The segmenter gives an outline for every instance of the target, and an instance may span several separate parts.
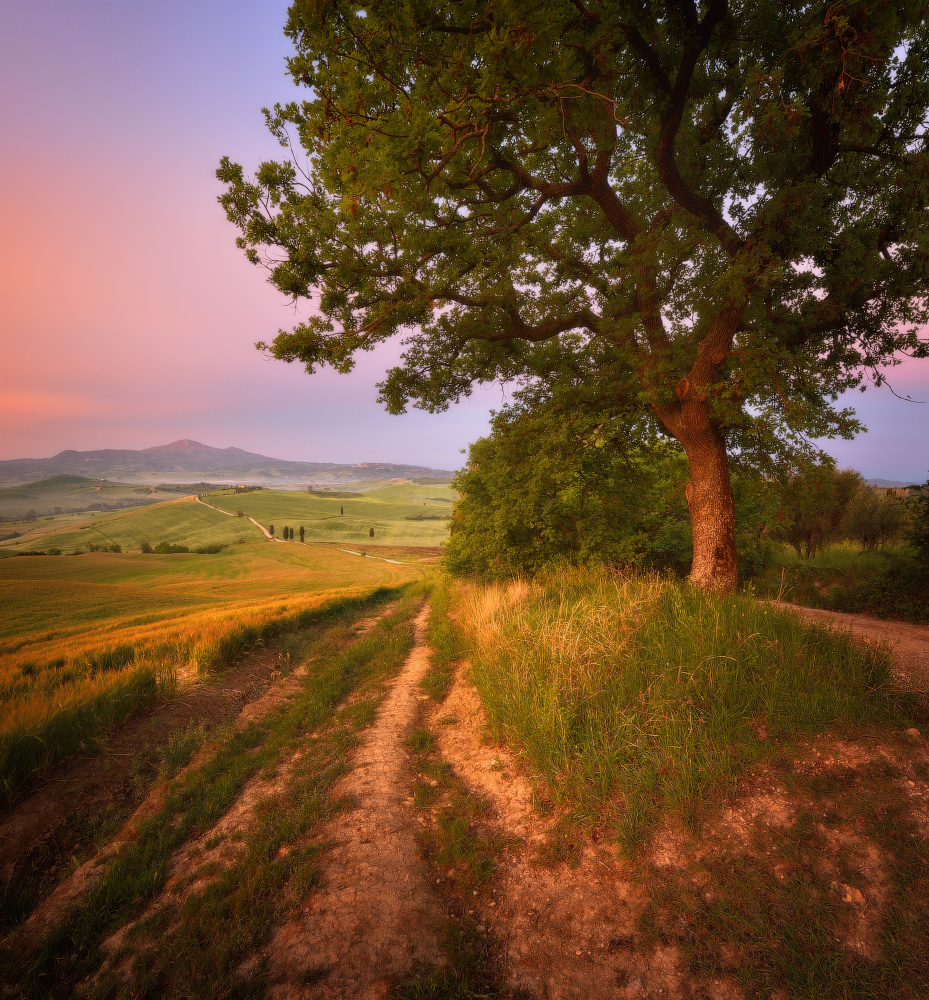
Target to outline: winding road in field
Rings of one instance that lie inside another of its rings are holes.
[[[270,540],[278,542],[282,542],[285,540],[273,535],[259,522],[250,516],[242,515],[262,531],[265,536]],[[238,517],[239,515],[231,513],[222,509],[206,503],[197,496],[196,501],[227,516],[234,517]],[[406,565],[401,561],[378,556],[369,556],[369,558],[397,565]],[[339,551],[361,557],[365,557],[365,553],[340,547]]]

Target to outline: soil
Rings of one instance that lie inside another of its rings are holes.
[[[416,833],[406,794],[410,778],[404,739],[423,699],[419,685],[429,667],[429,653],[423,641],[429,607],[424,608],[416,622],[416,645],[354,755],[352,771],[338,784],[334,795],[351,799],[353,806],[336,814],[323,832],[323,839],[332,843],[321,888],[308,899],[300,916],[276,931],[267,949],[271,984],[268,996],[281,1000],[293,998],[369,998],[387,995],[393,982],[406,978],[419,966],[439,966],[443,962],[442,937],[443,910],[428,871],[419,854]]]
[[[240,728],[269,714],[298,689],[305,667],[281,677],[290,664],[275,650],[263,650],[215,677],[195,678],[177,696],[149,713],[130,719],[110,737],[101,751],[62,767],[20,802],[0,822],[0,885],[26,884],[40,897],[54,887],[33,911],[25,928],[26,937],[43,930],[60,916],[62,909],[82,894],[120,844],[131,838],[141,822],[161,807],[165,790],[163,782],[149,788],[143,772],[151,770],[158,750],[172,735],[198,724],[208,730],[233,717]],[[87,821],[90,816],[105,816],[119,831],[110,843],[72,871],[75,860],[93,846]],[[389,611],[389,607],[376,616],[355,624],[359,635]]]

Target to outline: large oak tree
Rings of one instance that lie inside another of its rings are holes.
[[[727,450],[765,449],[786,436],[851,434],[854,416],[831,405],[841,391],[877,378],[906,352],[926,355],[917,333],[926,320],[929,285],[929,151],[927,133],[929,33],[924,0],[835,2],[475,0],[295,0],[286,29],[297,50],[288,66],[306,99],[268,112],[268,125],[289,151],[281,163],[262,163],[253,180],[226,158],[217,174],[228,186],[220,201],[241,232],[239,243],[282,292],[311,301],[308,319],[265,346],[279,359],[348,371],[355,354],[401,333],[406,353],[380,386],[387,409],[400,413],[409,402],[435,411],[490,380],[580,380],[619,412],[649,411],[687,453],[694,550],[692,577],[700,586],[725,590],[735,587],[734,515]]]

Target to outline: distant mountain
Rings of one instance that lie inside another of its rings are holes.
[[[218,449],[190,440],[179,440],[166,445],[137,450],[64,451],[51,458],[0,461],[0,483],[22,483],[58,475],[77,475],[131,482],[188,483],[201,479],[253,484],[340,483],[367,480],[428,477],[446,481],[452,477],[452,472],[419,466],[369,462],[353,465],[288,461],[248,452],[234,447]]]
[[[879,478],[865,479],[867,484],[873,487],[884,488],[905,488],[912,485],[917,485],[909,481],[895,481]]]

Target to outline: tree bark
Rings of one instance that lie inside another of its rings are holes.
[[[737,587],[737,557],[735,545],[735,513],[728,460],[724,439],[710,420],[706,401],[694,397],[687,386],[682,386],[678,393],[684,397],[679,406],[657,411],[660,419],[682,445],[688,460],[691,478],[686,487],[686,496],[691,519],[693,542],[693,558],[690,580],[704,590],[731,594]]]
[[[693,541],[693,560],[690,579],[702,589],[726,593],[734,592],[737,585],[737,557],[735,545],[735,511],[727,455],[723,440],[715,429],[710,429],[696,445],[685,446],[692,478],[685,489],[691,518]]]

